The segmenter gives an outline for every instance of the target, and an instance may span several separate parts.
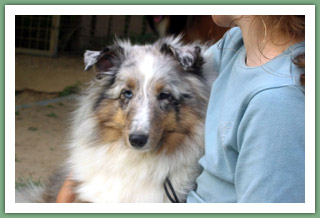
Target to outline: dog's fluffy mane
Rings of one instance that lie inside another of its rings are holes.
[[[204,122],[207,102],[209,95],[210,84],[214,77],[208,78],[207,73],[211,63],[206,53],[206,47],[196,43],[185,45],[181,44],[181,36],[176,37],[168,37],[159,40],[152,45],[137,46],[132,44],[127,40],[116,39],[113,45],[105,48],[100,52],[87,51],[84,58],[86,71],[94,66],[106,54],[111,55],[113,62],[112,66],[107,65],[108,70],[95,69],[97,73],[97,78],[93,79],[87,87],[78,98],[77,110],[73,113],[70,137],[68,145],[69,157],[63,171],[72,172],[72,178],[77,184],[74,190],[76,194],[78,202],[169,202],[163,187],[165,179],[169,178],[180,201],[185,201],[188,192],[195,188],[195,181],[200,172],[198,161],[203,154],[204,146]],[[175,65],[175,70],[185,74],[182,78],[186,83],[177,84],[177,89],[186,90],[191,96],[185,95],[183,101],[188,103],[185,114],[180,118],[185,122],[185,126],[193,126],[183,134],[183,140],[178,141],[174,148],[156,149],[145,152],[138,151],[124,143],[122,139],[109,137],[107,142],[101,139],[101,127],[98,114],[100,109],[107,106],[103,102],[106,97],[100,94],[113,87],[120,67],[124,60],[130,58],[134,60],[144,52],[155,56],[154,60],[163,61],[165,65]],[[37,202],[45,202],[55,198],[57,193],[48,187],[42,194],[42,199]]]

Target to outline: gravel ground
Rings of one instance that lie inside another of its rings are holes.
[[[73,109],[74,105],[74,100],[66,99],[65,100],[41,106],[37,104],[27,108],[16,109],[15,114],[15,174],[16,182],[22,182],[28,179],[37,182],[47,178],[66,158],[67,152],[65,148],[66,138],[68,131],[70,113]],[[93,76],[93,72],[83,72],[83,61],[81,56],[69,56],[54,58],[16,54],[16,78],[15,82],[16,86],[15,106],[27,105],[44,100],[59,98],[59,93],[68,87],[85,83]]]
[[[34,106],[27,108],[16,110],[15,121],[15,133],[16,137],[15,148],[15,172],[16,181],[31,179],[36,182],[44,179],[58,167],[65,159],[67,155],[67,152],[65,148],[66,138],[68,131],[68,120],[74,104],[74,100],[65,100],[57,103],[51,104],[44,106]]]

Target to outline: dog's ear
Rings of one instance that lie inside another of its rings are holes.
[[[198,70],[201,68],[204,63],[203,57],[201,55],[201,48],[198,46],[191,46],[193,45],[175,47],[169,44],[165,43],[161,46],[161,52],[168,54],[174,57],[182,67],[184,70],[189,71],[194,71],[199,72]]]
[[[115,73],[115,68],[120,66],[121,62],[123,58],[123,49],[119,46],[109,46],[111,47],[106,47],[101,51],[93,51],[87,50],[84,54],[85,71],[89,70],[93,65],[97,74],[97,78],[100,79],[105,76],[109,75],[113,76]]]

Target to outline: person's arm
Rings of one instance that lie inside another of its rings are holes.
[[[262,91],[252,98],[245,112],[238,129],[238,143],[239,155],[235,175],[235,184],[238,197],[238,202],[282,202],[286,203],[295,202],[305,202],[305,112],[304,95],[298,88],[292,87],[283,87]]]
[[[57,203],[70,203],[74,202],[75,198],[75,196],[73,192],[74,183],[73,182],[71,179],[71,178],[70,174],[67,179],[64,182],[64,183],[61,188],[57,197],[56,202]]]

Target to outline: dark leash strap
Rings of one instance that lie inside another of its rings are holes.
[[[170,181],[168,177],[165,179],[164,186],[165,192],[167,196],[172,203],[180,203],[178,198]],[[168,186],[170,190],[173,196],[173,198],[171,195],[168,190]]]

